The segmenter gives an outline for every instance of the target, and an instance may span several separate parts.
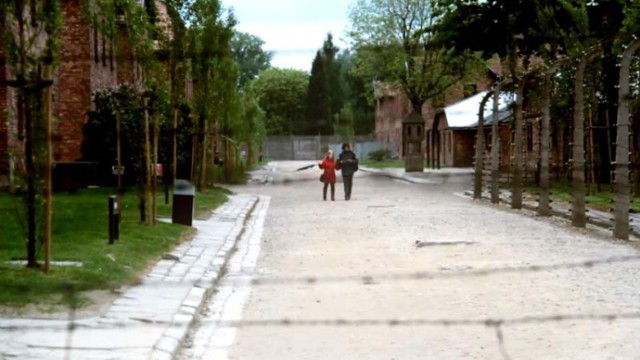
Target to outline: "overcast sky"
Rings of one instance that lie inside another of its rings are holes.
[[[264,50],[273,51],[272,66],[283,68],[291,68],[309,71],[317,50],[321,48],[328,32],[333,33],[334,43],[343,50],[346,46],[344,31],[348,23],[348,11],[351,0],[226,0],[222,0],[225,7],[232,8],[238,21],[237,30],[255,35],[265,41]]]

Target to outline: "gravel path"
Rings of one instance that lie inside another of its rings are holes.
[[[317,170],[295,171],[302,163],[274,163],[269,175],[274,184],[255,184],[240,191],[270,196],[260,256],[257,263],[258,277],[266,283],[252,286],[242,318],[227,325],[238,330],[227,352],[234,359],[640,359],[640,269],[639,252],[633,244],[613,241],[608,233],[592,229],[578,230],[572,228],[563,220],[538,218],[524,210],[516,212],[459,196],[468,184],[411,184],[379,176],[356,174],[352,201],[343,201],[342,184],[338,184],[337,202],[321,201],[321,184],[316,180]],[[580,265],[593,260],[605,261],[587,266]],[[298,280],[313,277],[313,282]]]

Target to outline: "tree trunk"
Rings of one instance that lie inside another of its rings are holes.
[[[25,117],[24,121],[25,129],[25,162],[27,182],[27,200],[26,204],[27,210],[27,267],[32,268],[38,267],[36,259],[37,230],[36,221],[36,174],[34,158],[34,137],[33,124],[34,120],[33,94],[28,91],[23,89],[23,93],[26,93],[25,100],[23,103],[24,109],[23,113]]]
[[[156,195],[157,191],[157,184],[158,176],[157,172],[158,160],[159,134],[159,108],[154,112],[153,121],[153,145],[151,173],[150,180],[151,178],[151,203],[150,222],[153,226],[156,222],[157,212],[157,203],[156,205],[157,197]]]
[[[52,194],[52,120],[51,87],[49,86],[45,89],[43,102],[44,106],[45,130],[46,134],[45,147],[44,176],[44,219],[43,223],[44,229],[43,237],[44,245],[44,265],[43,272],[48,273],[50,269],[51,257],[52,233],[52,205],[53,201]],[[45,66],[43,73],[43,78],[48,81],[52,76],[51,66]]]
[[[124,210],[124,206],[121,206],[122,202],[122,196],[124,192],[122,181],[123,166],[122,163],[122,153],[121,149],[122,145],[121,136],[121,114],[118,103],[116,103],[116,151],[117,181],[117,200],[118,208],[117,221],[120,222],[122,218]]]
[[[151,187],[151,178],[154,172],[152,169],[151,158],[151,148],[149,112],[148,105],[148,101],[145,97],[144,102],[144,136],[145,170],[144,187],[143,194],[145,207],[147,215],[145,221],[147,224],[151,224],[152,222],[151,218],[152,212],[150,208],[150,197],[149,195]]]
[[[572,186],[573,190],[572,203],[572,225],[578,227],[586,227],[586,218],[585,199],[586,195],[585,178],[585,172],[584,119],[584,73],[588,62],[592,61],[601,51],[592,51],[592,52],[580,60],[576,71],[574,87],[574,115],[572,157]]]
[[[629,236],[629,219],[630,195],[629,166],[629,129],[630,125],[629,114],[630,80],[630,66],[632,58],[640,47],[640,39],[636,39],[629,44],[623,54],[620,65],[620,79],[618,99],[617,130],[615,167],[615,181],[614,186],[615,190],[614,201],[614,229],[613,233],[616,238],[621,239],[628,240]]]
[[[119,109],[116,109],[116,151],[117,173],[117,185],[118,203],[120,203],[120,196],[123,192],[122,183],[122,168],[121,145],[121,114]]]
[[[477,130],[476,138],[475,161],[474,195],[474,199],[480,199],[482,196],[482,185],[484,166],[485,161],[484,156],[485,151],[484,130],[484,110],[487,102],[494,92],[489,91],[482,99],[480,105],[479,110]]]
[[[201,139],[200,147],[199,152],[200,152],[199,167],[200,172],[199,174],[198,191],[202,191],[206,188],[207,168],[207,154],[208,146],[207,144],[208,130],[209,132],[207,119],[203,119],[202,123],[203,125]]]
[[[172,176],[171,181],[172,179],[171,185],[175,184],[175,182],[177,175],[177,137],[178,113],[178,109],[174,107],[173,111],[173,115],[172,138],[173,142],[172,147]]]

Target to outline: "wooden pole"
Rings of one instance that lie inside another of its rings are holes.
[[[485,147],[484,120],[484,111],[486,103],[493,94],[490,90],[482,99],[480,103],[478,115],[478,121],[476,137],[475,160],[474,194],[474,199],[480,199],[482,196],[483,175],[485,159],[484,158]]]
[[[144,198],[146,214],[145,220],[148,225],[153,221],[150,218],[151,216],[149,196],[151,185],[152,168],[151,159],[150,131],[150,127],[148,107],[148,100],[145,96],[144,103],[144,135],[145,169],[146,176],[145,180],[144,193]]]
[[[159,108],[154,112],[153,131],[153,151],[152,155],[153,159],[151,169],[152,167],[151,180],[151,224],[156,224],[156,216],[157,208],[156,203],[157,177],[158,152],[159,134]]]
[[[51,87],[47,86],[44,91],[44,111],[46,136],[45,151],[44,174],[44,198],[45,202],[44,217],[44,232],[43,236],[44,246],[44,272],[48,273],[50,269],[51,257],[52,229],[52,209],[53,205],[52,190],[52,118]],[[51,65],[46,65],[43,70],[43,78],[49,80],[52,76]]]
[[[121,147],[121,113],[118,107],[116,110],[116,151],[117,173],[117,183],[118,203],[120,203],[120,195],[122,192],[122,170]]]
[[[630,86],[630,72],[631,62],[634,55],[640,48],[640,39],[635,39],[625,48],[620,65],[620,77],[618,100],[617,127],[616,152],[615,162],[614,225],[613,235],[618,239],[629,240],[629,212],[631,197],[629,175],[629,157],[630,153],[629,142],[630,115],[629,104],[629,98],[631,93]]]
[[[595,49],[582,58],[579,63],[576,71],[574,87],[574,118],[573,135],[572,158],[572,210],[571,214],[572,225],[576,227],[586,227],[586,209],[585,162],[584,129],[584,76],[587,64],[602,52],[600,49]]]
[[[543,88],[543,107],[541,125],[541,132],[540,136],[541,140],[540,159],[540,191],[538,209],[538,213],[542,216],[549,216],[551,215],[549,203],[550,187],[549,180],[549,148],[550,126],[550,117],[552,77],[557,69],[557,65],[553,65],[545,71],[545,74]]]
[[[173,129],[172,133],[173,135],[173,140],[172,163],[172,184],[175,184],[175,182],[177,175],[177,135],[178,113],[178,109],[174,107],[173,114]]]

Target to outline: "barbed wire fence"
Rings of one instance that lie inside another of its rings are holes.
[[[610,322],[622,320],[640,320],[640,311],[619,311],[621,312],[557,314],[526,316],[510,318],[492,317],[469,319],[441,318],[390,318],[348,319],[341,318],[303,319],[280,318],[257,320],[246,319],[230,320],[199,320],[202,324],[210,326],[239,328],[248,327],[308,327],[312,326],[335,327],[370,327],[374,326],[403,327],[433,326],[440,327],[465,327],[474,326],[487,328],[493,331],[498,349],[503,359],[508,360],[515,359],[507,352],[507,340],[504,334],[504,326],[530,324],[550,324],[574,321],[595,321]],[[617,256],[579,261],[550,264],[540,264],[451,271],[447,272],[437,271],[427,271],[408,273],[368,275],[281,277],[262,277],[246,279],[237,279],[235,286],[291,286],[303,284],[317,285],[353,282],[364,284],[404,281],[426,281],[461,278],[497,276],[503,274],[528,274],[573,269],[591,269],[595,267],[627,263],[640,263],[640,254],[630,256]],[[65,359],[71,358],[73,336],[76,331],[88,325],[79,323],[77,316],[82,294],[71,283],[65,287],[64,301],[68,322],[66,328]],[[125,327],[140,326],[141,330],[150,324],[122,323],[114,322],[100,325],[104,327],[116,329]],[[0,331],[23,331],[26,326],[8,325],[0,325]],[[47,325],[28,326],[29,329],[46,329]],[[152,285],[170,288],[169,283],[155,283]]]

